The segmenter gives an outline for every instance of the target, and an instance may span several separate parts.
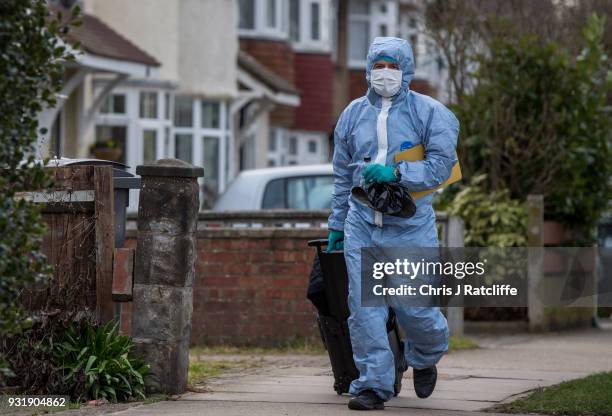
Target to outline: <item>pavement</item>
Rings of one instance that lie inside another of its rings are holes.
[[[612,371],[612,326],[608,324],[604,329],[534,335],[528,334],[476,338],[480,349],[454,352],[444,357],[439,366],[439,380],[434,394],[428,399],[417,399],[413,391],[410,370],[405,373],[402,392],[386,405],[385,414],[422,415],[479,415],[484,410],[500,403],[512,400],[531,390],[582,377],[594,372]],[[225,416],[244,415],[342,415],[351,413],[346,406],[349,396],[337,396],[332,388],[333,380],[327,356],[283,356],[265,356],[263,367],[214,379],[206,383],[205,392],[189,392],[175,401],[164,401],[110,413],[124,416],[147,415],[221,415]]]

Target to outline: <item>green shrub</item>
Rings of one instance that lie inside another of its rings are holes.
[[[553,43],[545,43],[536,36],[521,36],[510,33],[483,39],[482,54],[477,57],[478,68],[475,74],[475,86],[455,108],[461,123],[460,155],[463,169],[467,177],[485,174],[486,178],[480,185],[484,192],[493,194],[509,192],[509,198],[524,201],[528,194],[542,194],[545,198],[547,218],[560,221],[575,229],[582,229],[584,238],[592,237],[590,233],[606,208],[612,195],[610,180],[612,175],[611,116],[604,111],[607,96],[612,90],[612,79],[609,62],[602,45],[603,19],[593,16],[585,27],[582,42],[583,50],[579,56],[572,56],[563,46]]]
[[[0,115],[0,340],[19,333],[31,323],[30,317],[19,307],[18,296],[27,286],[45,280],[49,273],[49,268],[41,251],[41,244],[44,228],[38,211],[33,203],[14,198],[18,192],[43,189],[49,186],[49,179],[40,164],[35,163],[37,138],[48,133],[38,131],[37,115],[44,107],[56,105],[56,94],[61,88],[64,62],[75,58],[64,44],[68,28],[60,19],[52,18],[45,0],[1,0],[0,5],[0,95],[1,110]],[[7,366],[4,351],[0,351],[0,385],[6,384],[7,378],[13,375]],[[75,9],[75,17],[79,11]]]
[[[465,246],[486,247],[520,247],[526,245],[527,225],[527,212],[524,204],[519,201],[511,199],[507,190],[487,191],[481,186],[486,181],[486,175],[479,175],[472,178],[469,184],[459,191],[448,207],[449,213],[460,216],[465,222],[465,234],[464,238]]]
[[[81,331],[72,326],[65,333],[61,342],[54,346],[54,359],[64,373],[64,381],[73,388],[73,399],[92,399],[105,398],[113,402],[126,400],[134,398],[144,399],[144,378],[148,373],[149,366],[141,360],[135,358],[130,355],[133,344],[129,337],[118,334],[118,323],[111,322],[103,326],[95,327],[89,323]]]

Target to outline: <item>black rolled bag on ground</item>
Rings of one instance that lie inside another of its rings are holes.
[[[328,253],[323,249],[327,244],[327,240],[322,239],[309,241],[308,245],[316,248],[317,250],[309,280],[307,298],[311,301],[318,311],[318,324],[323,342],[329,355],[335,381],[334,388],[337,394],[348,393],[351,382],[360,376],[353,360],[353,355],[348,325],[349,310],[348,305],[348,275],[344,258],[343,252],[337,251]],[[394,387],[396,397],[401,390],[401,381],[403,374],[407,369],[404,353],[404,346],[399,334],[399,330],[394,313],[390,310],[387,328],[389,342],[395,361],[396,377]]]

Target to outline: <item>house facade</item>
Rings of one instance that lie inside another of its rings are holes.
[[[201,181],[203,208],[209,207],[235,176],[243,169],[329,162],[331,154],[330,136],[339,113],[352,99],[363,95],[367,87],[365,79],[365,58],[370,42],[377,36],[401,36],[412,43],[418,68],[411,89],[444,99],[445,71],[436,51],[423,35],[423,3],[412,0],[48,0],[53,7],[65,7],[78,2],[84,10],[84,25],[75,30],[76,40],[85,45],[85,53],[76,62],[85,62],[81,67],[67,68],[67,80],[61,107],[47,111],[41,119],[53,134],[42,148],[44,156],[91,157],[91,146],[112,143],[121,150],[118,160],[134,171],[137,165],[168,157],[174,157],[205,167],[205,178]],[[137,198],[132,198],[131,210],[136,209]]]
[[[278,105],[271,113],[267,137],[257,142],[268,149],[265,164],[255,167],[321,163],[328,161],[328,138],[332,125],[333,48],[332,44],[333,2],[328,0],[239,0],[238,32],[241,50],[249,54],[277,75],[296,86],[300,93],[300,105],[296,107]],[[253,167],[245,164],[244,168]]]
[[[61,146],[47,146],[44,156],[60,156],[76,158],[91,157],[91,146],[111,143],[121,150],[118,161],[127,165],[132,172],[137,165],[168,157],[176,157],[206,168],[206,177],[201,180],[203,208],[209,206],[232,178],[243,168],[265,166],[269,120],[274,105],[297,106],[300,99],[298,89],[270,71],[246,53],[239,53],[236,21],[238,14],[238,2],[222,0],[187,0],[175,1],[153,0],[79,0],[53,2],[55,7],[68,6],[77,2],[82,6],[84,14],[83,30],[91,32],[91,21],[103,23],[108,30],[150,58],[149,65],[155,65],[155,71],[142,71],[120,76],[111,71],[84,71],[77,95],[69,95],[63,112],[74,115],[73,125],[83,124],[79,117],[80,108],[90,101],[88,127],[70,135],[66,128],[57,135]],[[98,36],[88,33],[92,43],[104,43],[108,33]],[[131,210],[135,210],[137,198],[132,198]],[[266,137],[262,144],[255,142],[258,137]]]
[[[298,107],[277,106],[272,112],[268,134],[267,166],[276,166],[327,162],[331,155],[330,139],[335,121],[344,107],[353,99],[364,95],[367,88],[365,77],[365,58],[371,41],[378,36],[398,36],[409,40],[413,47],[417,68],[411,86],[413,90],[446,100],[446,70],[435,46],[424,34],[424,2],[417,0],[239,0],[238,34],[240,39],[240,49],[250,54],[276,74],[296,86],[301,91],[301,101]],[[258,142],[263,147],[265,138],[261,137]]]

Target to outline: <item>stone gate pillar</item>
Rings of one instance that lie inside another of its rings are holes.
[[[147,391],[176,394],[186,391],[191,329],[192,303],[192,286],[195,272],[197,219],[199,207],[199,189],[197,178],[203,176],[203,168],[175,159],[162,159],[150,165],[139,165],[135,171],[142,177],[138,213],[137,247],[135,257],[132,324],[132,337],[136,347],[136,352],[150,364],[152,376],[147,378]]]

